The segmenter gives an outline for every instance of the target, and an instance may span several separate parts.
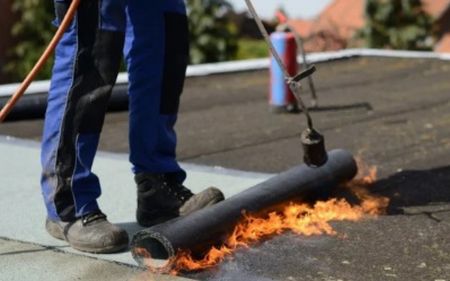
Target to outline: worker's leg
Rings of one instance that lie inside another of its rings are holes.
[[[128,20],[125,52],[129,73],[130,121],[130,160],[133,165],[133,170],[136,174],[145,172],[158,173],[175,173],[179,182],[184,182],[185,174],[176,161],[176,145],[177,141],[174,126],[176,121],[180,95],[182,91],[188,59],[188,32],[185,6],[183,0],[154,0],[150,1],[130,0],[128,8]]]
[[[174,126],[176,122],[180,97],[183,87],[189,52],[188,27],[185,8],[183,0],[156,0],[150,1],[130,0],[128,8],[127,34],[125,48],[125,53],[128,65],[130,86],[130,160],[133,165],[138,192],[136,218],[139,224],[146,226],[157,224],[178,216],[190,213],[223,200],[223,194],[219,189],[211,188],[195,195],[182,184],[187,175],[177,163],[175,153],[177,141]]]
[[[57,48],[56,55],[48,101],[42,145],[42,151],[41,158],[43,170],[41,182],[43,194],[47,208],[49,220],[75,221],[75,219],[98,210],[96,199],[100,196],[100,185],[97,176],[91,170],[99,139],[99,135],[103,125],[105,112],[112,88],[115,82],[121,61],[126,21],[125,12],[125,0],[105,0],[101,1],[82,1],[76,16],[70,28],[65,34]],[[60,22],[67,10],[71,0],[55,0],[55,6],[58,22]]]

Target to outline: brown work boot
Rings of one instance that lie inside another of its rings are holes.
[[[69,243],[72,248],[85,252],[94,253],[111,253],[118,252],[127,248],[129,243],[128,239],[128,235],[126,231],[110,223],[104,214],[99,211],[82,217],[71,223],[54,221],[47,219],[46,222],[46,228],[49,234],[58,239],[65,240]]]
[[[219,202],[224,200],[224,196],[222,192],[218,189],[214,187],[209,187],[201,192],[193,195],[180,207],[179,212],[180,216],[185,216],[198,210],[206,207],[211,206]]]
[[[191,213],[224,200],[224,195],[218,188],[211,187],[195,195],[188,189],[177,181],[175,174],[162,174],[140,173],[135,176],[135,180],[137,184],[137,207],[136,218],[138,223],[142,226],[147,227],[158,224],[177,217],[187,215]]]

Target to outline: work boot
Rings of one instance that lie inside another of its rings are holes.
[[[72,248],[85,252],[94,253],[111,253],[118,252],[127,248],[129,243],[128,239],[128,235],[126,231],[110,223],[104,214],[99,211],[84,216],[73,222],[65,222],[53,221],[49,219],[46,220],[46,228],[49,234],[58,239],[65,240],[69,243]]]
[[[137,184],[137,207],[136,218],[138,223],[142,226],[147,227],[161,223],[179,216],[184,216],[208,206],[224,200],[224,195],[218,188],[211,187],[197,194],[193,194],[190,190],[178,182],[176,178],[176,174],[171,173],[165,174],[140,173],[135,176],[135,180]]]

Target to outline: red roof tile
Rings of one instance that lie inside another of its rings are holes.
[[[352,37],[354,32],[359,29],[363,27],[365,22],[364,10],[365,0],[335,0],[322,12],[318,19],[314,29],[317,30],[326,30],[335,32],[339,36],[344,38],[348,38]]]
[[[422,0],[423,2],[424,8],[427,13],[436,19],[437,19],[442,16],[443,13],[450,8],[450,0]]]
[[[450,33],[446,33],[436,45],[435,47],[435,51],[437,52],[446,53],[450,53]]]
[[[296,20],[290,20],[289,23],[305,38],[309,39],[310,42],[306,42],[306,48],[310,51],[315,51],[332,50],[346,47],[347,42],[354,36],[355,32],[363,27],[365,23],[365,0],[333,0],[325,9],[314,21]],[[440,18],[450,7],[450,0],[423,0],[424,7],[425,11],[436,19]],[[448,34],[437,47],[440,50],[447,50],[447,44],[450,44],[450,37]]]
[[[303,20],[299,19],[290,19],[289,21],[288,19],[288,24],[295,30],[304,38],[310,37],[314,23],[314,21]]]

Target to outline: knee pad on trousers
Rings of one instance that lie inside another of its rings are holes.
[[[183,90],[186,70],[189,58],[189,38],[188,23],[186,15],[172,12],[165,12],[165,53],[163,77],[163,86],[161,101],[160,113],[169,115],[178,113],[180,97]]]

